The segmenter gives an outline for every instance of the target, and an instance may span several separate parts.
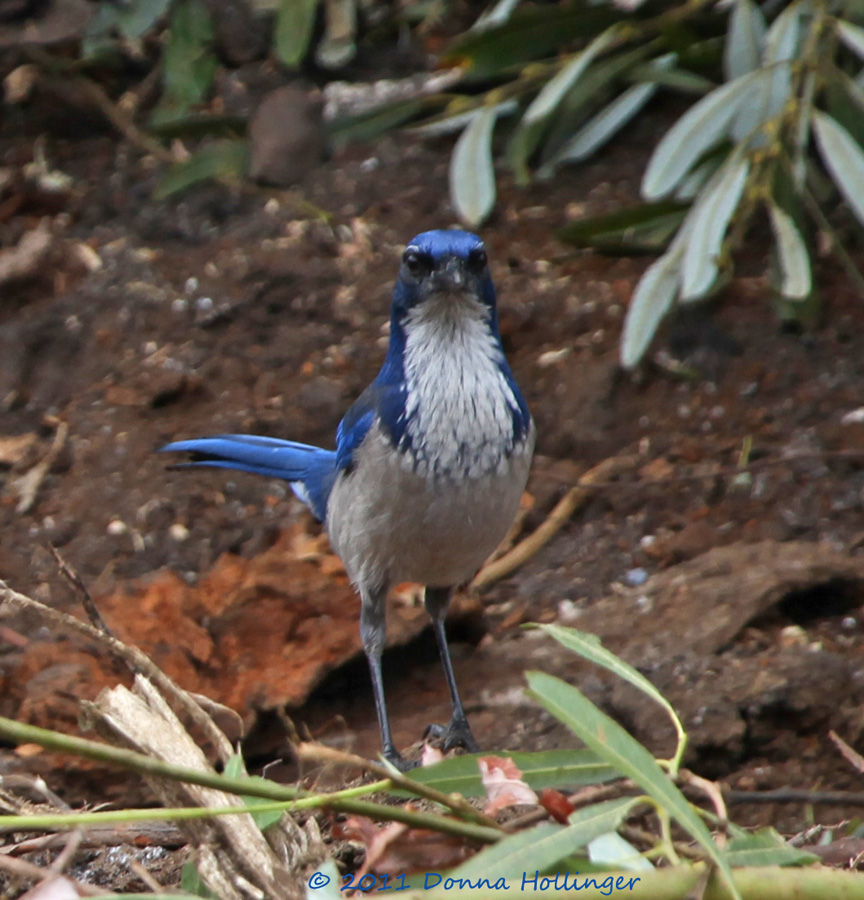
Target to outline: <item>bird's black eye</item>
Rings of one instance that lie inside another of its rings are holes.
[[[486,251],[482,248],[476,248],[470,252],[468,259],[469,267],[475,272],[480,273],[486,268],[488,259]]]
[[[429,273],[432,268],[432,262],[428,255],[421,252],[415,247],[409,247],[404,251],[402,262],[411,274],[418,277]]]

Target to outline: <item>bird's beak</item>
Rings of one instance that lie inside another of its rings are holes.
[[[456,257],[450,257],[437,266],[430,279],[432,288],[436,293],[451,294],[464,294],[469,288],[469,274],[465,266],[464,261]]]

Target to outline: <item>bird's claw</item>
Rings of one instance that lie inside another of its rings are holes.
[[[470,753],[480,752],[480,748],[474,738],[467,720],[463,718],[454,718],[446,728],[439,724],[430,724],[424,731],[424,739],[440,743],[442,748],[445,752],[457,747],[463,748]]]
[[[399,771],[404,774],[420,766],[420,760],[410,760],[406,759],[395,750],[384,752],[385,759]]]

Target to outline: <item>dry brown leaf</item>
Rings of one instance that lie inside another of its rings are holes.
[[[538,804],[538,796],[522,778],[522,772],[511,759],[494,756],[485,756],[478,759],[482,782],[486,790],[489,801],[484,809],[486,815],[493,815],[503,809],[520,804]]]

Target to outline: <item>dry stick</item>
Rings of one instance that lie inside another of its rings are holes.
[[[20,498],[16,508],[16,513],[25,514],[30,511],[35,503],[38,492],[54,461],[65,443],[68,433],[68,423],[60,421],[50,448],[42,459],[31,469],[17,480],[16,484]]]
[[[860,774],[864,774],[864,757],[856,751],[838,735],[835,731],[831,730],[829,736],[844,757],[856,770]]]
[[[388,806],[347,796],[353,791],[319,795],[290,786],[248,777],[230,777],[199,769],[170,763],[130,750],[29,725],[0,716],[0,735],[16,743],[34,743],[52,751],[67,753],[149,775],[177,780],[243,796],[259,797],[277,802],[294,803],[293,810],[327,808],[342,812],[354,813],[378,820],[398,821],[419,828],[425,828],[483,843],[494,843],[502,837],[502,831],[445,816],[423,813],[397,806]],[[89,818],[99,815],[103,821],[120,817],[128,811],[119,810],[92,814]],[[159,818],[159,810],[153,810],[154,818]],[[52,816],[52,820],[63,820],[62,816]],[[74,818],[69,824],[78,825]]]
[[[34,613],[49,625],[75,631],[101,644],[111,653],[131,668],[133,672],[142,674],[151,681],[199,727],[216,749],[221,761],[225,764],[233,755],[233,747],[226,737],[213,721],[191,697],[150,660],[148,656],[136,647],[125,644],[109,634],[68,614],[58,611],[12,589],[0,579],[0,615],[4,608]]]
[[[578,509],[587,502],[596,483],[609,480],[636,467],[641,461],[641,456],[614,456],[602,462],[585,473],[557,504],[543,523],[508,553],[486,566],[479,572],[470,585],[471,590],[480,591],[509,574],[541,549],[563,526]]]
[[[323,762],[360,768],[375,775],[381,779],[387,779],[395,786],[442,805],[462,814],[465,818],[491,828],[499,828],[497,821],[478,810],[458,794],[448,794],[415,781],[399,772],[395,772],[386,766],[359,756],[318,744],[302,743],[294,748],[298,759]]]
[[[77,571],[68,564],[54,545],[49,543],[48,546],[58,566],[60,573],[68,580],[72,587],[79,595],[84,609],[92,625],[108,636],[116,637],[105,622],[96,606],[91,594]]]
[[[727,804],[763,803],[801,803],[817,805],[832,805],[841,806],[864,807],[864,793],[860,793],[837,791],[815,791],[803,789],[783,788],[774,790],[760,791],[724,790],[723,795]]]

